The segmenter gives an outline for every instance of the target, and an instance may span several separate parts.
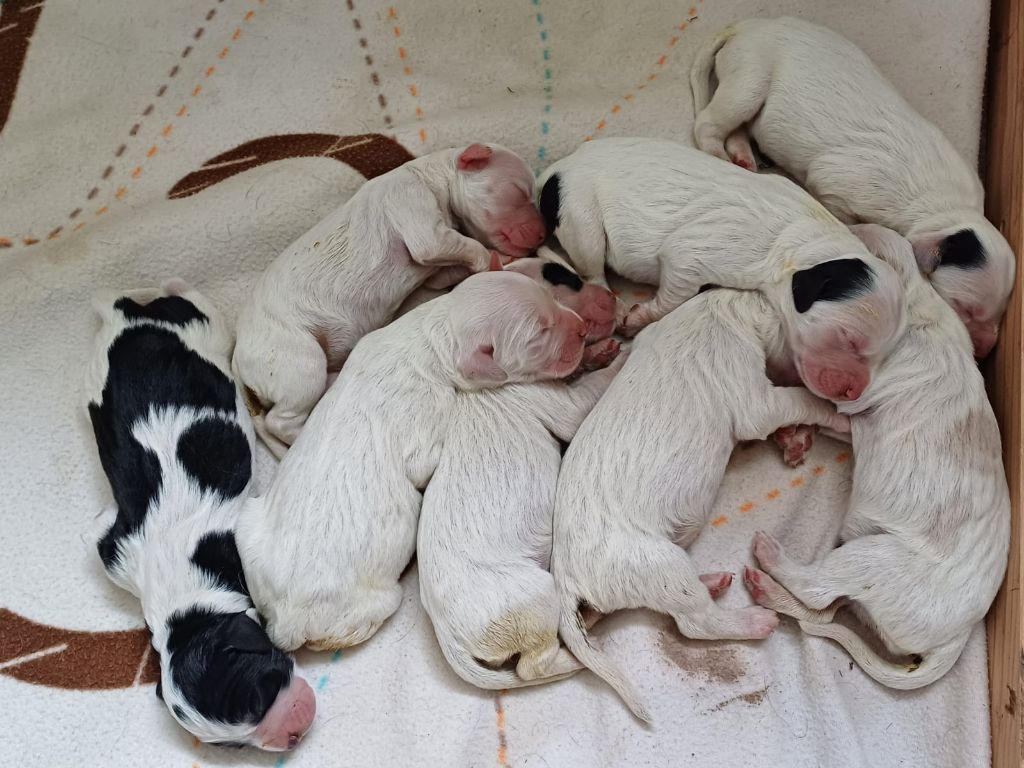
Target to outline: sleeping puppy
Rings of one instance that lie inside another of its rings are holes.
[[[696,150],[668,141],[655,139],[617,138],[589,142],[547,169],[538,179],[539,201],[548,229],[555,234],[581,278],[603,280],[605,265],[631,280],[659,285],[653,300],[632,307],[624,319],[623,332],[634,333],[693,297],[705,285],[762,290],[787,329],[788,349],[771,351],[770,359],[785,358],[812,392],[836,400],[855,400],[869,383],[872,371],[898,340],[904,325],[904,299],[899,279],[889,266],[872,256],[846,228],[799,187],[780,177],[753,176]]]
[[[1000,436],[966,332],[951,309],[918,273],[910,244],[894,233],[874,225],[854,227],[872,249],[900,271],[907,284],[910,327],[905,337],[879,370],[871,386],[856,403],[840,403],[839,410],[850,415],[855,462],[852,495],[840,537],[842,545],[808,566],[792,561],[773,537],[758,532],[753,549],[763,571],[747,568],[744,580],[757,602],[798,619],[804,632],[838,641],[869,676],[886,686],[899,689],[922,688],[943,676],[957,661],[975,624],[985,616],[1005,573],[1010,529],[1010,502],[1001,460]],[[856,632],[831,620],[841,604],[849,604],[862,621],[874,628],[892,654],[914,656],[903,665],[880,658]]]
[[[418,527],[417,554],[421,598],[446,659],[460,678],[478,687],[497,690],[558,680],[580,669],[580,665],[558,642],[558,602],[549,568],[552,510],[561,457],[558,441],[570,442],[578,427],[612,380],[624,355],[608,368],[585,375],[571,385],[558,381],[514,385],[459,394],[438,464],[425,493]],[[501,668],[515,656],[514,670]]]
[[[88,374],[89,412],[103,469],[112,487],[115,503],[101,515],[104,532],[97,546],[107,573],[116,584],[138,596],[160,660],[161,682],[156,689],[179,724],[202,741],[251,745],[275,751],[293,748],[311,725],[315,711],[314,691],[295,673],[292,660],[272,645],[260,624],[246,587],[233,533],[238,512],[251,486],[254,433],[245,407],[228,372],[231,338],[221,315],[203,296],[174,280],[160,292],[108,293],[93,302],[103,321]]]
[[[769,157],[802,184],[834,214],[847,223],[872,222],[894,229],[911,241],[919,266],[941,296],[954,308],[969,331],[977,358],[985,357],[996,342],[998,327],[1014,282],[1015,260],[1007,241],[983,214],[983,189],[975,170],[968,166],[945,137],[906,102],[860,49],[839,34],[797,18],[749,19],[727,27],[698,53],[691,76],[696,118],[694,132],[699,148],[755,171],[747,131]],[[711,74],[717,78],[718,89],[710,96]]]
[[[576,369],[582,357],[586,326],[576,314],[558,304],[544,288],[521,274],[497,271],[470,277],[450,293],[426,303],[362,340],[311,417],[307,427],[283,460],[266,495],[247,504],[239,524],[239,548],[255,603],[268,619],[268,635],[282,648],[336,649],[360,643],[370,637],[397,608],[401,598],[400,576],[413,554],[422,492],[435,469],[459,393],[510,383],[562,378]]]
[[[569,445],[557,483],[551,567],[560,601],[559,634],[574,656],[613,687],[639,719],[651,719],[636,692],[612,661],[590,644],[579,610],[584,603],[603,614],[621,609],[645,607],[671,615],[683,635],[697,639],[755,639],[767,637],[777,625],[775,613],[754,607],[728,611],[715,604],[684,549],[697,537],[713,507],[730,456],[738,440],[762,440],[781,426],[797,423],[822,425],[846,432],[848,420],[802,387],[774,387],[765,372],[767,355],[781,343],[780,319],[761,292],[720,289],[701,293],[638,335],[625,365]]]
[[[447,285],[469,272],[487,271],[492,257],[488,245],[512,257],[524,256],[544,240],[543,223],[531,200],[532,174],[520,157],[497,145],[473,144],[467,147],[431,153],[367,182],[346,203],[298,239],[266,269],[239,315],[233,366],[239,380],[252,391],[267,413],[254,417],[256,430],[279,459],[289,447],[327,386],[328,372],[338,372],[358,339],[390,321],[405,298],[442,269]]]

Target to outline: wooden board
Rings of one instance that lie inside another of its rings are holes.
[[[1024,731],[1021,724],[1024,713],[1022,612],[1022,520],[1024,443],[1021,430],[1022,365],[1024,346],[1022,331],[1022,294],[1020,287],[1020,260],[1024,250],[1024,0],[994,0],[992,7],[988,77],[985,154],[983,169],[986,191],[986,213],[1007,238],[1018,257],[1018,280],[1003,326],[997,351],[986,367],[989,389],[1002,434],[1004,458],[1012,503],[1012,522],[1010,556],[1006,580],[987,619],[993,759],[994,768],[1019,768],[1024,762]]]

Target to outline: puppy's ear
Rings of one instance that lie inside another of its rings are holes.
[[[458,170],[466,172],[474,172],[479,171],[486,167],[493,153],[491,148],[479,143],[473,143],[461,152],[458,158]]]
[[[263,629],[244,612],[233,614],[224,627],[223,641],[228,649],[245,653],[268,653],[273,650],[273,646]]]
[[[944,238],[939,245],[939,266],[952,266],[964,269],[979,269],[984,267],[986,259],[985,249],[973,229],[963,229]]]
[[[499,384],[507,380],[507,374],[497,363],[494,359],[494,348],[490,345],[478,345],[461,357],[458,367],[460,374],[469,381]]]
[[[824,262],[813,267],[795,272],[792,278],[792,294],[797,313],[804,313],[817,301],[841,301],[870,290],[873,275],[867,264],[861,259],[847,258]]]

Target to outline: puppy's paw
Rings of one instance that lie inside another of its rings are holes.
[[[607,367],[620,353],[620,343],[611,337],[586,346],[580,364],[580,371],[592,371]]]
[[[778,615],[774,611],[760,607],[752,607],[744,609],[748,621],[749,639],[762,639],[768,637],[777,627],[779,623]]]
[[[780,587],[768,574],[760,570],[745,565],[743,576],[744,585],[751,596],[759,605],[769,608],[775,608],[773,598]]]
[[[774,442],[782,449],[784,462],[791,467],[796,467],[800,465],[813,444],[814,427],[809,425],[792,425],[779,428],[773,435]]]
[[[700,581],[705,585],[712,599],[716,599],[728,589],[733,580],[733,574],[729,572],[711,572],[699,576]]]
[[[762,567],[769,571],[778,565],[782,557],[782,550],[781,546],[775,538],[768,534],[762,531],[757,531],[754,538],[753,551],[755,556]]]
[[[634,336],[649,324],[645,305],[639,304],[634,304],[629,310],[619,325],[618,331],[625,337],[630,338]]]
[[[851,434],[851,426],[849,417],[843,414],[839,414],[837,413],[831,425],[831,429],[838,433],[846,435]]]

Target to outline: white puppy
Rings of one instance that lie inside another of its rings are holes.
[[[747,568],[745,583],[758,602],[799,619],[804,632],[837,640],[870,677],[887,686],[904,690],[926,686],[943,676],[958,659],[975,624],[985,616],[1005,573],[1009,538],[1010,502],[1002,464],[999,432],[966,332],[954,313],[918,273],[910,245],[894,233],[872,224],[856,228],[873,249],[900,270],[907,281],[910,327],[903,340],[879,370],[871,386],[857,402],[839,405],[850,416],[855,464],[851,502],[840,536],[842,545],[808,566],[791,561],[774,538],[759,532],[753,550],[764,572]],[[862,620],[875,629],[892,653],[919,656],[902,665],[880,658],[854,630],[831,621],[838,607],[847,601]]]
[[[461,678],[481,688],[501,689],[545,682],[576,672],[581,666],[558,642],[559,609],[554,583],[548,570],[551,547],[551,525],[555,491],[561,457],[557,439],[568,442],[621,366],[622,356],[609,368],[585,375],[570,386],[562,382],[523,384],[460,394],[438,466],[424,495],[418,532],[417,555],[421,597],[447,661]],[[518,654],[514,670],[497,668]]]
[[[576,314],[557,304],[546,289],[523,275],[503,271],[471,276],[448,294],[422,305],[386,327],[368,335],[356,347],[340,375],[313,412],[309,423],[283,460],[266,495],[247,504],[238,527],[238,542],[253,600],[266,618],[268,635],[283,648],[335,649],[365,641],[398,608],[402,592],[397,580],[413,554],[421,494],[436,467],[458,391],[566,376],[580,364],[586,326]]]
[[[896,230],[911,241],[920,267],[968,328],[978,357],[985,356],[996,341],[998,326],[1014,282],[1015,258],[1003,235],[983,216],[983,188],[978,177],[939,130],[915,111],[897,92],[862,51],[841,35],[797,18],[750,19],[727,27],[698,53],[691,76],[696,118],[694,133],[699,148],[753,170],[755,166],[746,131],[757,141],[758,147],[845,222],[874,222]],[[710,97],[711,74],[717,76],[718,88]]]
[[[775,614],[755,607],[727,611],[714,603],[683,548],[695,539],[708,518],[736,441],[764,439],[780,426],[802,422],[848,431],[847,419],[802,387],[774,387],[765,374],[767,353],[781,344],[779,318],[761,293],[722,289],[702,293],[638,335],[627,362],[569,445],[559,478],[555,504],[552,570],[560,600],[560,636],[574,656],[615,688],[636,716],[648,721],[648,713],[616,666],[589,642],[579,611],[583,602],[602,613],[642,606],[671,615],[681,633],[696,639],[751,639],[767,637],[778,623]],[[711,574],[708,579],[713,582],[729,574]]]
[[[256,430],[279,459],[293,441],[327,385],[328,372],[338,372],[357,340],[387,323],[410,293],[442,269],[448,283],[466,273],[487,270],[492,257],[486,246],[494,247],[511,256],[524,256],[544,239],[543,223],[531,200],[532,174],[524,162],[512,152],[499,146],[475,144],[465,148],[439,151],[414,160],[363,185],[351,199],[289,246],[265,271],[239,316],[233,366],[237,376],[268,411],[254,419]],[[444,267],[464,267],[462,274]]]
[[[762,290],[785,324],[790,350],[773,352],[771,357],[790,357],[804,383],[816,393],[833,399],[856,399],[870,381],[871,371],[893,346],[904,328],[904,300],[901,283],[889,265],[872,256],[858,239],[801,188],[781,177],[753,176],[694,149],[665,140],[619,138],[588,142],[546,170],[538,180],[540,207],[549,230],[556,235],[581,277],[602,278],[605,265],[631,280],[659,285],[654,299],[631,308],[623,328],[630,333],[662,317],[693,296],[705,285]]]

